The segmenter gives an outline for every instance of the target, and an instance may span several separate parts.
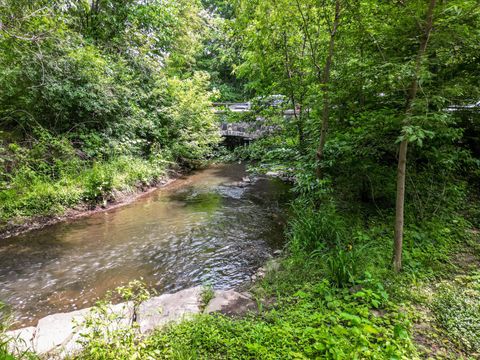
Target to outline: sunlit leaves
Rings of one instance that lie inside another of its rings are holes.
[[[399,142],[405,140],[415,143],[420,146],[424,145],[423,144],[424,139],[433,137],[434,133],[431,131],[425,130],[418,126],[411,125],[403,127],[402,135],[397,141]]]

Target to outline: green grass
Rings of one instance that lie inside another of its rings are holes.
[[[9,221],[21,222],[27,218],[34,216],[48,216],[62,214],[66,209],[82,203],[101,204],[113,199],[115,191],[132,191],[138,186],[149,184],[165,174],[166,162],[146,160],[138,157],[122,156],[109,161],[98,162],[91,164],[84,162],[76,162],[75,166],[63,172],[53,180],[47,176],[41,176],[27,168],[17,172],[10,182],[8,188],[0,191],[0,222],[5,223]]]

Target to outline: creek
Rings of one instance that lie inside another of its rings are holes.
[[[220,164],[192,173],[125,206],[78,219],[64,222],[1,241],[0,246],[0,301],[11,306],[16,327],[33,325],[40,318],[52,313],[67,312],[90,306],[109,291],[140,278],[159,292],[171,292],[197,285],[209,284],[218,289],[233,288],[249,281],[250,277],[275,251],[283,246],[286,208],[289,196],[289,186],[277,179],[259,178],[252,181],[244,181],[247,174],[244,164]]]

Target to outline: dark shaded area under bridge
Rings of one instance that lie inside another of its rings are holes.
[[[247,122],[229,123],[225,122],[221,123],[220,130],[221,135],[225,137],[235,137],[242,138],[246,141],[251,141],[267,135],[272,133],[279,128],[274,125],[267,125],[264,119],[258,119],[253,122]]]
[[[269,124],[264,117],[257,116],[255,121],[247,122],[227,122],[225,121],[220,124],[220,132],[228,146],[236,146],[241,145],[268,135],[278,130],[278,126]],[[250,112],[254,110],[251,109],[250,103],[214,103],[215,113],[216,114],[221,116],[229,112],[238,113]],[[294,116],[294,110],[285,110],[283,113],[285,120],[293,116]]]

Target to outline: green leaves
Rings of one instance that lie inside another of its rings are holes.
[[[367,306],[358,303],[349,295],[329,289],[327,297],[335,299],[335,307],[329,308],[325,307],[326,295],[318,293],[313,294],[310,287],[305,283],[301,290],[290,295],[284,294],[273,309],[265,311],[261,317],[252,315],[241,319],[234,319],[222,316],[202,316],[155,334],[148,341],[148,348],[163,354],[195,354],[196,358],[220,359],[224,358],[247,359],[255,358],[268,359],[284,358],[289,359],[325,358],[329,359],[362,358],[381,359],[390,358],[415,357],[407,332],[408,324],[395,316],[395,308],[389,302],[383,318],[372,316]],[[396,332],[404,335],[395,336]]]
[[[186,165],[193,165],[195,161],[204,158],[210,154],[212,147],[220,141],[220,136],[218,130],[218,123],[211,108],[211,100],[215,93],[207,91],[209,78],[208,74],[203,72],[197,72],[189,79],[182,79],[175,77],[169,80],[169,91],[172,98],[172,102],[168,110],[171,115],[170,141],[172,142],[172,146],[173,156],[179,161]]]
[[[480,340],[478,336],[480,329],[480,277],[478,271],[469,276],[459,276],[453,284],[440,284],[440,288],[437,297],[433,300],[432,308],[439,323],[448,333],[449,338],[468,351],[476,353],[480,352]]]
[[[397,143],[401,142],[401,141],[405,140],[409,142],[414,143],[421,147],[423,144],[424,139],[430,139],[434,137],[434,133],[435,132],[423,129],[419,126],[410,125],[403,127],[402,135],[397,139]]]

